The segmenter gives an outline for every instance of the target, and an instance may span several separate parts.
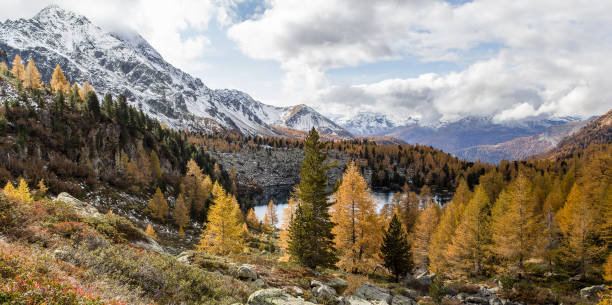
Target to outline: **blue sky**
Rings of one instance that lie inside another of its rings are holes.
[[[608,90],[612,65],[608,58],[612,50],[612,2],[605,0],[582,1],[524,0],[505,1],[495,0],[415,0],[411,1],[397,0],[371,1],[367,0],[180,0],[174,1],[140,0],[122,1],[62,0],[60,5],[88,17],[108,30],[128,29],[140,33],[172,64],[202,79],[209,87],[239,89],[268,104],[281,105],[307,104],[332,117],[349,117],[363,111],[380,112],[399,122],[408,118],[418,119],[425,124],[456,120],[468,116],[490,116],[501,121],[560,116],[589,116],[603,113],[612,108],[612,92]],[[54,0],[0,0],[0,19],[23,17],[27,19]]]

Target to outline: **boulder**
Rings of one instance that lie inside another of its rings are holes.
[[[400,290],[401,295],[408,297],[414,300],[417,300],[419,296],[419,292],[413,289],[404,288]]]
[[[189,261],[191,254],[189,251],[183,251],[185,252],[181,252],[177,257],[177,261],[181,262],[185,264],[190,264],[190,259]]]
[[[75,208],[75,212],[80,216],[85,217],[102,217],[102,213],[101,215],[96,208],[92,206],[87,203],[77,199],[66,192],[62,192],[53,200],[56,202],[63,202],[73,206]]]
[[[265,286],[265,282],[261,279],[257,279],[252,283],[256,286],[262,288]]]
[[[480,304],[487,305],[489,304],[489,300],[486,298],[478,296],[468,296],[465,298],[465,302],[467,303],[476,304]]]
[[[392,299],[391,305],[416,305],[417,303],[413,299],[406,297],[402,295],[394,295]]]
[[[417,283],[413,275],[412,275],[409,271],[402,279],[400,283],[405,286],[411,286]]]
[[[254,281],[256,280],[258,276],[257,272],[252,265],[242,264],[238,269],[237,273],[237,277],[242,280],[250,280]]]
[[[368,302],[368,301],[358,297],[351,295],[350,296],[344,297],[343,300],[344,305],[372,305],[372,303]]]
[[[599,294],[604,292],[608,290],[607,289],[605,285],[598,285],[594,286],[586,287],[580,290],[580,294],[581,298],[589,300],[596,300],[599,298]]]
[[[166,254],[166,253],[162,247],[156,240],[147,235],[143,235],[144,240],[139,240],[132,243],[132,244],[148,250],[162,254]]]
[[[328,304],[336,304],[340,303],[340,297],[339,299],[336,292],[334,289],[327,285],[322,285],[317,287],[313,288],[312,293],[313,295],[319,303]]]
[[[428,272],[424,272],[419,274],[415,277],[416,282],[420,284],[420,285],[427,286],[431,285],[435,276],[435,274],[429,274]]]
[[[286,290],[294,295],[300,296],[304,294],[304,290],[301,288],[297,286],[292,286],[290,287],[286,287]]]
[[[489,299],[489,305],[502,305],[504,304],[502,300],[502,299],[498,298],[500,297],[495,296]]]
[[[248,297],[247,305],[314,305],[314,303],[302,300],[298,298],[294,297],[280,289],[274,288],[264,289],[255,292]]]
[[[321,281],[315,280],[311,280],[310,287],[313,288],[314,288],[324,285]]]
[[[334,289],[338,295],[342,295],[344,291],[348,288],[348,282],[340,278],[336,277],[334,277],[327,282],[327,285]]]
[[[387,303],[387,304],[391,304],[392,296],[391,292],[387,289],[376,286],[368,282],[366,282],[361,286],[357,288],[355,292],[355,296],[364,299],[368,301],[383,301]]]

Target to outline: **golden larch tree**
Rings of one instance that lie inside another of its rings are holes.
[[[276,229],[276,225],[278,224],[278,218],[275,205],[273,201],[271,199],[268,204],[266,212],[264,216],[263,223],[267,230],[268,230],[272,232]]]
[[[376,204],[372,198],[366,182],[359,172],[359,168],[353,162],[349,162],[338,190],[333,195],[335,202],[331,210],[331,221],[337,225],[331,230],[335,236],[334,241],[339,253],[337,266],[350,272],[364,272],[371,271],[380,260],[377,254],[379,249],[382,237],[382,231],[376,211]]]
[[[159,187],[158,187],[154,195],[148,204],[152,217],[162,221],[166,219],[168,215],[168,204],[164,196]]]
[[[96,93],[95,92],[94,88],[90,85],[88,81],[85,81],[79,90],[79,96],[83,102],[84,101],[85,101],[87,94],[87,93],[92,92]]]
[[[462,275],[468,275],[473,274],[480,275],[483,271],[483,264],[487,255],[487,249],[490,243],[489,212],[490,201],[483,187],[479,185],[476,188],[473,196],[465,207],[461,221],[458,225],[447,251],[447,256],[451,265],[452,273],[456,273]]]
[[[250,208],[248,212],[246,218],[246,224],[252,229],[260,230],[260,223],[255,213],[253,208]]]
[[[29,189],[27,182],[22,178],[21,178],[17,189],[16,192],[16,198],[24,202],[32,202],[33,200],[32,196]]]
[[[608,256],[604,265],[604,279],[607,281],[612,282],[612,254],[611,252]]]
[[[0,77],[3,77],[8,70],[8,67],[5,62],[0,62]]]
[[[534,209],[536,204],[532,186],[528,178],[521,172],[510,185],[501,192],[491,211],[491,228],[493,243],[492,251],[511,266],[517,266],[519,274],[523,272],[523,263],[533,252],[536,239],[536,234],[540,234],[543,229],[539,225],[540,223],[536,217]]]
[[[229,194],[220,186],[216,181],[212,188],[213,200],[213,205],[209,208],[208,221],[205,225],[197,250],[218,255],[226,255],[232,253],[240,253],[243,249],[243,221],[237,200],[233,195]]]
[[[559,227],[564,236],[565,242],[565,251],[568,252],[564,256],[568,262],[577,264],[580,275],[585,276],[589,270],[592,260],[600,251],[599,247],[594,243],[592,238],[598,229],[597,218],[597,210],[587,199],[580,185],[577,182],[572,188],[563,207],[558,214]]]
[[[50,84],[53,90],[57,92],[61,91],[67,94],[70,89],[70,84],[67,80],[60,66],[58,65],[57,65],[53,72]]]
[[[179,226],[179,230],[181,230],[186,227],[189,223],[190,219],[189,215],[189,211],[187,207],[183,198],[182,194],[179,194],[178,198],[177,198],[175,206],[173,210],[173,217],[175,221],[175,223]]]
[[[185,201],[193,214],[198,215],[204,212],[206,208],[208,199],[209,199],[212,186],[212,182],[209,176],[203,174],[201,169],[193,159],[190,159],[187,164],[187,171],[183,179],[183,192]]]
[[[41,86],[41,75],[38,70],[32,58],[30,58],[25,68],[24,75],[24,87],[26,88],[35,89],[39,89]]]
[[[9,181],[7,181],[7,182],[4,188],[3,187],[3,192],[7,197],[16,198],[17,191],[16,190],[13,184]]]
[[[424,208],[420,213],[418,217],[414,228],[412,249],[413,253],[414,266],[418,269],[425,269],[429,268],[429,252],[432,236],[438,224],[440,217],[440,208],[438,204],[432,200],[429,200]]]
[[[12,66],[11,72],[13,76],[14,77],[19,80],[24,80],[25,73],[25,69],[21,58],[18,53],[16,54],[13,61]]]
[[[281,261],[289,261],[290,257],[287,252],[287,250],[289,239],[288,231],[289,225],[292,219],[297,208],[298,202],[296,198],[292,196],[289,198],[288,203],[283,212],[283,219],[281,225],[281,229],[279,233],[279,244],[280,248],[284,251],[284,255],[281,257]]]
[[[157,239],[158,237],[154,229],[151,224],[148,224],[145,231],[145,234],[150,237],[154,239]]]
[[[429,268],[432,273],[447,273],[449,266],[446,254],[452,238],[459,223],[460,223],[463,211],[471,198],[472,194],[465,180],[462,180],[457,188],[452,200],[445,206],[441,214],[440,221],[433,234],[432,233],[429,249]]]

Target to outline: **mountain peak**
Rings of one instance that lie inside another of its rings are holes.
[[[56,4],[51,4],[40,11],[35,15],[33,19],[37,20],[42,23],[48,23],[58,21],[68,22],[72,24],[82,25],[91,23],[86,17],[78,14],[74,12],[63,8]]]

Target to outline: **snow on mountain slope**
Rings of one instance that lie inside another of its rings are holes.
[[[202,81],[172,66],[138,34],[109,33],[93,24],[85,17],[53,5],[45,8],[31,19],[8,20],[0,24],[0,50],[5,50],[10,60],[18,53],[25,60],[33,57],[45,81],[49,81],[55,65],[60,65],[71,83],[89,81],[99,94],[111,93],[115,95],[124,94],[130,103],[171,127],[203,131],[210,131],[220,128],[229,129],[248,135],[275,136],[279,134],[270,124],[288,128],[310,129],[314,127],[321,131],[352,139],[351,134],[310,108],[301,106],[283,108],[266,105],[237,90],[216,90],[208,88]],[[288,114],[293,114],[296,107],[305,109],[294,119]]]
[[[393,128],[398,126],[398,124],[392,121],[385,115],[380,113],[366,112],[358,112],[355,116],[343,118],[339,121],[340,125],[352,133],[361,136],[366,136],[383,133]]]

